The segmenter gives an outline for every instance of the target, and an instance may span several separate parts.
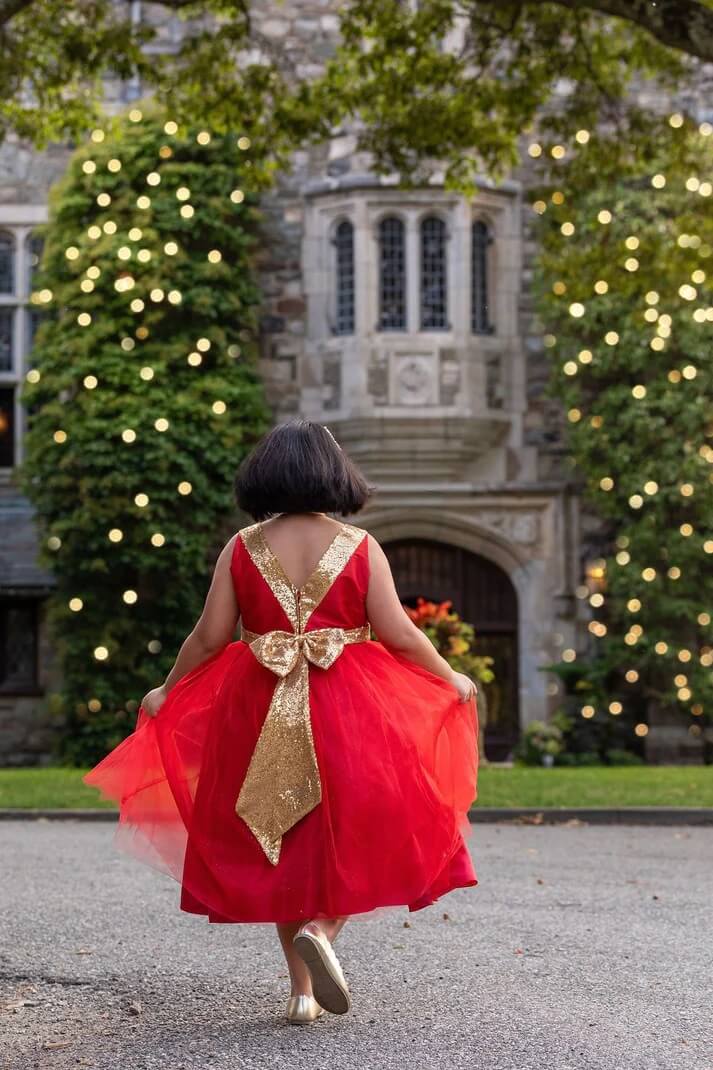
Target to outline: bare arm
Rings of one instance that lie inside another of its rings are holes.
[[[163,685],[148,692],[141,704],[149,714],[155,715],[170,690],[181,678],[209,657],[224,648],[233,638],[239,615],[239,609],[230,572],[230,564],[237,534],[227,543],[218,557],[210,586],[201,615],[193,629],[180,648],[177,658]]]
[[[368,535],[371,572],[366,604],[368,619],[378,638],[387,648],[444,679],[458,690],[462,698],[466,698],[476,690],[474,683],[462,674],[455,672],[448,663],[437,651],[426,635],[410,620],[399,599],[388,560],[382,548],[372,536]]]

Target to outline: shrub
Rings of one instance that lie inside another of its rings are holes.
[[[67,726],[61,749],[69,760],[94,762],[133,727],[137,705],[146,689],[161,682],[201,607],[213,558],[227,531],[235,530],[231,486],[235,467],[267,424],[268,414],[253,360],[258,292],[251,265],[256,219],[256,190],[264,179],[260,166],[232,136],[213,137],[167,124],[151,113],[134,122],[117,117],[75,152],[64,179],[53,192],[40,274],[33,300],[49,314],[39,331],[24,397],[30,415],[22,484],[36,507],[42,533],[42,556],[57,580],[48,615],[63,677],[58,703]]]

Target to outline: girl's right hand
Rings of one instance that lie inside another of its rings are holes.
[[[148,692],[144,697],[140,705],[149,716],[155,717],[167,696],[167,693],[164,684]]]
[[[462,673],[454,672],[452,682],[458,692],[460,701],[465,702],[477,695],[477,686],[471,678]]]

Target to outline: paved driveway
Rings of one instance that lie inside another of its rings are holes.
[[[451,894],[434,907],[410,916],[404,909],[348,925],[337,945],[353,991],[353,1012],[298,1029],[282,1020],[287,983],[271,926],[217,926],[177,911],[177,886],[113,851],[111,824],[4,822],[0,827],[0,1006],[0,1070],[91,1068],[98,1070],[406,1070],[575,1070],[713,1070],[711,891],[713,884],[713,828],[475,825],[472,842],[480,886]]]

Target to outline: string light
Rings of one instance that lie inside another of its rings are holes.
[[[160,547],[164,545],[166,540],[164,535],[159,532],[154,532],[151,536],[150,540],[151,544],[155,547]]]

